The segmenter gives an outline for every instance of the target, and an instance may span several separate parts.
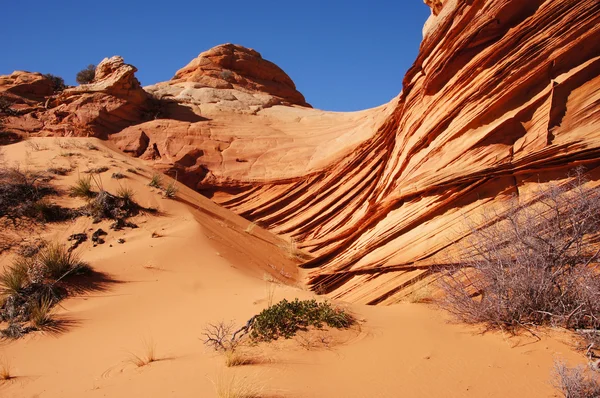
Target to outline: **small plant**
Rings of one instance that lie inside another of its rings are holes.
[[[94,79],[95,78],[95,74],[96,66],[92,64],[90,64],[84,69],[78,72],[76,76],[76,80],[78,84],[87,84],[91,83]]]
[[[116,172],[112,174],[111,178],[114,179],[118,179],[116,180],[127,178],[127,176],[119,172]]]
[[[84,177],[79,177],[75,184],[70,188],[70,192],[71,196],[87,198],[91,198],[95,196],[95,194],[92,190],[92,180],[91,176],[86,176]]]
[[[126,202],[129,203],[133,203],[134,192],[131,188],[124,186],[120,186],[117,189],[116,193],[118,197],[122,199]]]
[[[220,375],[216,383],[213,382],[216,391],[215,391],[218,398],[261,398],[264,394],[264,388],[251,382],[246,378],[240,378],[233,375],[230,377],[225,377],[224,375]]]
[[[171,199],[175,198],[178,191],[178,189],[174,182],[170,182],[165,189],[164,194],[165,198]]]
[[[233,331],[234,327],[233,323],[221,322],[217,324],[210,324],[205,327],[203,331],[204,340],[204,344],[212,348],[216,351],[226,352],[229,351],[234,351],[238,343],[233,336]]]
[[[139,172],[134,168],[128,168],[126,171],[133,174],[139,174]]]
[[[301,301],[297,299],[291,302],[284,299],[278,303],[264,310],[254,318],[251,327],[250,338],[255,341],[269,341],[278,339],[279,337],[290,338],[294,336],[298,330],[305,330],[309,327],[321,328],[325,324],[330,327],[339,328],[347,328],[354,323],[354,318],[348,313],[342,309],[332,307],[329,303],[325,302],[319,303],[315,300],[305,300]]]
[[[63,91],[66,87],[65,83],[63,78],[52,74],[45,74],[44,77],[50,80],[52,84],[53,90],[55,92]]]
[[[67,275],[83,272],[89,269],[89,265],[81,260],[77,254],[70,250],[64,245],[56,243],[52,243],[41,249],[35,259],[44,267],[47,276],[55,280],[59,280],[63,278]]]
[[[14,378],[13,373],[12,375],[11,367],[9,362],[5,360],[1,360],[3,361],[0,361],[0,381],[8,381]]]
[[[232,367],[250,365],[256,362],[251,358],[244,354],[236,350],[229,350],[225,352],[225,365],[228,367]]]
[[[18,258],[0,274],[0,293],[3,295],[11,295],[18,294],[28,281],[27,271],[30,262],[24,258]]]
[[[66,168],[58,167],[50,167],[52,168],[48,168],[47,171],[52,174],[57,175],[63,176],[68,174],[71,170]]]
[[[162,177],[160,174],[156,173],[154,173],[148,185],[155,188],[162,188]]]
[[[133,364],[138,367],[142,367],[147,365],[158,360],[156,353],[156,344],[151,340],[149,341],[143,341],[144,347],[144,352],[139,356],[133,353],[130,354],[129,362]]]
[[[41,151],[49,149],[48,148],[48,147],[36,141],[29,140],[26,142],[26,146],[30,149],[37,152],[37,151]]]
[[[95,174],[99,174],[105,172],[109,170],[109,167],[105,166],[101,166],[99,167],[93,168],[86,171],[86,173]]]
[[[86,144],[85,142],[85,146],[88,150],[97,151],[98,149],[98,147],[92,143],[88,142]]]
[[[588,370],[581,366],[574,368],[570,368],[561,362],[557,362],[555,365],[554,375],[555,387],[561,391],[565,398],[596,398],[600,397],[600,379],[599,375]]]
[[[38,330],[42,330],[53,323],[51,316],[51,311],[54,303],[49,297],[44,297],[31,308],[30,313],[30,319],[32,326]]]

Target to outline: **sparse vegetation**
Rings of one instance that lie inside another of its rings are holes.
[[[162,177],[160,174],[156,173],[154,174],[153,174],[151,179],[148,185],[155,188],[162,188]]]
[[[66,296],[68,292],[65,287],[68,280],[71,276],[91,271],[90,266],[80,260],[78,256],[63,245],[52,243],[43,248],[36,254],[31,257],[19,257],[0,275],[0,293],[3,297],[0,307],[0,322],[9,322],[8,328],[0,331],[0,336],[11,338],[18,338],[27,333],[36,330],[42,330],[54,323],[50,315],[52,307]],[[31,326],[24,326],[28,321]]]
[[[95,192],[92,189],[92,180],[91,176],[82,176],[84,177],[79,177],[73,186],[71,186],[70,191],[71,196],[87,198],[91,198],[95,196]]]
[[[31,309],[30,319],[32,326],[39,330],[42,330],[53,323],[51,315],[51,311],[54,303],[50,298],[44,297],[41,301],[34,304]]]
[[[71,172],[71,169],[64,168],[60,167],[52,167],[47,169],[48,173],[52,173],[51,174],[63,176],[69,174],[67,173]]]
[[[50,243],[39,251],[39,252],[36,256],[34,263],[40,264],[43,268],[44,275],[54,280],[59,280],[70,274],[80,273],[89,270],[87,263],[83,262],[75,252],[71,251],[64,245],[56,243]]]
[[[105,166],[101,166],[99,167],[93,168],[86,171],[86,173],[93,174],[99,174],[105,172],[109,170],[109,167]]]
[[[52,74],[45,74],[44,77],[50,80],[52,83],[53,88],[54,92],[56,92],[63,91],[66,87],[65,83],[63,78]]]
[[[174,182],[170,182],[165,189],[164,194],[165,198],[172,199],[174,199],[175,198],[178,191],[178,189]]]
[[[30,149],[37,152],[37,151],[41,151],[46,150],[49,148],[47,146],[43,144],[36,141],[29,140],[26,142],[26,146]]]
[[[301,301],[297,299],[291,302],[284,299],[278,303],[264,310],[254,318],[250,330],[250,338],[256,341],[269,341],[278,339],[279,337],[290,338],[294,336],[298,330],[307,330],[308,327],[322,328],[324,324],[330,327],[337,328],[349,328],[354,322],[354,318],[349,313],[342,309],[334,307],[326,301],[320,303],[315,300],[305,300]]]
[[[560,390],[565,398],[596,398],[600,397],[600,375],[591,371],[581,366],[573,368],[569,368],[562,362],[555,363],[554,378],[555,387]]]
[[[264,392],[264,388],[251,382],[246,378],[240,378],[233,375],[229,377],[225,377],[224,375],[220,375],[216,383],[213,383],[215,387],[217,398],[259,398],[263,396]]]
[[[90,64],[85,68],[77,73],[76,78],[77,83],[80,84],[87,84],[91,83],[94,79],[95,78],[95,74],[96,66],[92,64]]]
[[[120,179],[128,178],[127,177],[127,176],[119,172],[116,172],[112,174],[111,178],[119,180]]]
[[[119,187],[116,192],[117,196],[122,199],[126,202],[129,203],[133,203],[134,192],[131,188],[124,186],[119,186]]]
[[[6,381],[10,380],[14,378],[11,368],[10,363],[6,360],[4,359],[0,361],[0,381]]]
[[[532,325],[556,325],[568,328],[600,329],[600,277],[595,267],[600,251],[589,237],[600,232],[600,190],[586,187],[582,172],[578,171],[568,183],[552,185],[538,192],[536,198],[530,203],[519,203],[515,198],[506,211],[489,216],[485,215],[481,224],[488,227],[472,230],[472,237],[457,266],[447,271],[441,281],[446,295],[442,305],[461,320],[470,323],[484,323],[491,327],[501,327],[513,330],[520,328],[528,329]]]
[[[139,355],[130,352],[129,362],[133,364],[138,367],[142,367],[147,365],[158,360],[156,353],[156,344],[151,340],[147,341],[143,341],[143,354]]]

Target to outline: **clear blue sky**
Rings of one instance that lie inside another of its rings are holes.
[[[90,63],[96,64],[106,56],[119,55],[139,69],[137,76],[143,86],[170,79],[177,71],[200,53],[216,45],[229,42],[253,48],[287,72],[310,103],[316,108],[340,111],[365,109],[385,103],[399,93],[403,76],[416,57],[422,37],[422,27],[430,12],[422,0],[402,0],[342,1],[334,0],[270,1],[126,0],[83,1],[61,0],[30,0],[26,1],[4,1],[2,5],[4,39],[0,60],[0,74],[7,74],[15,70],[37,71],[62,76],[68,84],[75,84],[75,74]]]

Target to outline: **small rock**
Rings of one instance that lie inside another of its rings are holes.
[[[126,241],[122,238],[120,238],[116,241],[120,244],[126,243],[124,242]]]

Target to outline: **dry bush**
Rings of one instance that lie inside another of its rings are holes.
[[[160,174],[156,173],[154,174],[153,174],[151,179],[148,185],[155,188],[162,188],[162,177]]]
[[[597,374],[582,366],[571,368],[567,367],[563,362],[556,362],[554,372],[554,381],[555,387],[561,391],[565,398],[596,398],[600,397],[600,376]]]
[[[47,178],[44,174],[25,171],[18,168],[10,168],[0,167],[0,217],[5,217],[15,223],[20,218],[27,215],[32,205],[46,195],[53,193],[55,192],[47,183]]]
[[[471,238],[462,253],[457,266],[447,270],[440,280],[445,293],[442,305],[461,320],[471,323],[483,322],[491,327],[504,327],[511,329],[536,325],[558,325],[570,328],[597,329],[600,325],[600,279],[595,268],[600,251],[594,241],[600,227],[600,192],[598,188],[587,188],[582,171],[578,170],[567,183],[551,185],[538,191],[535,200],[521,205],[515,197],[506,211],[483,216],[482,228],[472,228]]]
[[[208,324],[204,329],[202,334],[204,337],[203,343],[217,351],[226,352],[235,350],[239,342],[235,338],[233,334],[234,330],[234,323],[226,323],[222,321],[216,324]]]
[[[95,192],[92,189],[92,176],[84,176],[86,177],[81,177],[76,181],[74,185],[70,187],[70,195],[76,197],[91,198],[95,196]]]
[[[90,64],[85,68],[77,73],[76,78],[77,83],[82,84],[88,84],[94,81],[95,75],[96,66],[92,64]]]
[[[178,190],[178,189],[174,182],[172,182],[168,184],[164,191],[164,197],[169,199],[173,199],[176,197]]]

